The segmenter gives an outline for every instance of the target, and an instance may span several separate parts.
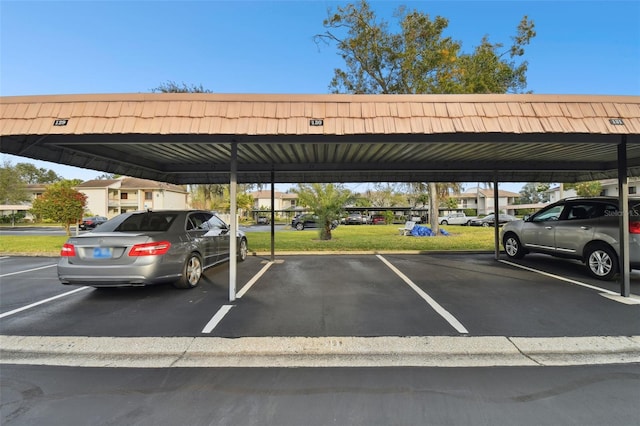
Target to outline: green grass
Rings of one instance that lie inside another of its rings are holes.
[[[62,246],[68,238],[67,236],[17,236],[10,235],[0,237],[0,253],[4,255],[9,254],[53,255],[59,255]]]
[[[332,239],[328,241],[319,240],[319,230],[313,229],[298,231],[288,229],[275,232],[275,252],[351,251],[419,251],[494,250],[494,228],[451,226],[440,227],[451,234],[450,236],[424,237],[400,236],[398,230],[402,225],[394,225],[364,225],[340,226],[332,232]],[[62,246],[68,237],[64,236],[1,236],[0,241],[0,254],[58,255]],[[270,232],[266,232],[247,232],[251,252],[270,252]]]
[[[313,229],[298,231],[289,230],[275,232],[275,251],[295,251],[299,252],[310,251],[423,251],[458,250],[494,250],[494,228],[451,226],[440,227],[448,232],[451,236],[424,237],[402,236],[397,229],[403,226],[402,225],[377,225],[373,226],[365,225],[340,226],[332,232],[332,239],[328,241],[319,240],[319,230]],[[247,234],[250,248],[253,251],[270,251],[270,232],[252,232]]]

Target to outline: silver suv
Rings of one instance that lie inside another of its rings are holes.
[[[564,199],[548,206],[523,220],[507,223],[501,231],[501,240],[508,257],[518,259],[530,252],[537,252],[559,257],[578,259],[585,263],[587,270],[593,277],[604,280],[611,280],[619,271],[619,222],[621,213],[618,207],[618,197],[597,197],[589,198],[577,197]],[[640,270],[640,198],[631,198],[629,202],[629,237],[630,241],[629,256],[631,268]]]

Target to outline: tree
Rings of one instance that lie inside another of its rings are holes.
[[[472,53],[463,53],[461,43],[443,35],[449,23],[447,19],[439,16],[431,19],[429,15],[415,10],[409,12],[402,6],[396,12],[400,29],[398,33],[392,33],[386,20],[379,21],[366,0],[362,0],[358,3],[340,6],[324,20],[323,24],[327,31],[314,37],[317,43],[335,44],[345,63],[345,69],[336,68],[328,89],[334,93],[372,94],[489,93],[522,92],[526,86],[527,61],[516,64],[515,60],[524,55],[524,48],[535,36],[534,23],[524,16],[517,27],[516,37],[512,37],[512,46],[503,50],[503,44],[493,43],[485,36]],[[430,184],[431,224],[437,232],[438,217],[437,187]]]
[[[184,82],[180,85],[173,81],[168,81],[164,83],[161,83],[158,87],[151,89],[151,92],[158,93],[156,92],[163,93],[212,93],[212,91],[204,88],[202,84],[198,85],[193,84],[189,86]]]
[[[295,191],[298,195],[300,204],[309,207],[319,217],[319,221],[322,225],[320,228],[320,240],[331,240],[332,236],[331,231],[333,221],[338,220],[342,213],[345,205],[352,201],[353,197],[351,191],[338,184],[329,183],[329,184],[314,183],[312,184],[299,184]]]
[[[17,172],[15,167],[9,161],[5,161],[0,169],[0,204],[19,204],[30,200],[30,197],[26,190],[26,184]]]
[[[549,195],[547,192],[549,188],[549,184],[537,183],[526,183],[520,192],[520,200],[522,204],[530,204],[543,203],[549,201]]]
[[[577,195],[583,197],[591,197],[600,195],[602,191],[602,186],[600,181],[590,181],[588,182],[584,182],[576,183],[575,187]]]
[[[358,3],[340,7],[323,22],[326,32],[315,36],[316,42],[335,43],[346,65],[346,69],[336,69],[329,87],[335,93],[385,93],[390,94],[425,93],[494,93],[519,92],[526,87],[527,61],[516,64],[513,60],[524,55],[524,48],[535,36],[534,23],[524,16],[517,27],[517,35],[512,38],[513,45],[504,51],[502,43],[493,43],[485,36],[478,47],[470,54],[463,53],[461,43],[443,35],[450,21],[438,15],[433,19],[427,14],[414,10],[408,13],[405,7],[398,8],[395,15],[399,21],[400,33],[390,33],[386,20],[379,21],[366,0],[362,0]]]
[[[47,219],[62,223],[65,229],[67,235],[71,235],[70,226],[78,221],[82,217],[86,204],[87,196],[73,189],[73,181],[64,180],[49,185],[44,192],[41,197],[34,199],[31,211],[35,215]]]
[[[56,182],[63,179],[52,170],[43,168],[37,168],[33,163],[17,163],[15,167],[15,171],[20,177],[23,182],[27,184],[44,184]]]

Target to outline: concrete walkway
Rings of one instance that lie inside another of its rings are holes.
[[[480,337],[417,336],[399,337],[256,337],[231,338],[201,337],[91,337],[56,336],[6,336],[0,336],[0,363],[92,367],[134,367],[155,368],[178,367],[379,367],[402,366],[439,367],[540,366],[559,366],[626,363],[640,363],[640,336],[620,337],[567,337],[545,338],[503,337],[498,336]]]

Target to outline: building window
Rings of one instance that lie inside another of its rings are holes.
[[[628,193],[631,194],[636,194],[636,187],[634,186],[630,186],[628,189]]]
[[[145,192],[144,195],[144,199],[147,200],[152,200],[152,194],[153,196],[152,192]]]
[[[120,195],[120,199],[123,200],[129,199],[128,198],[128,193],[121,193]]]

